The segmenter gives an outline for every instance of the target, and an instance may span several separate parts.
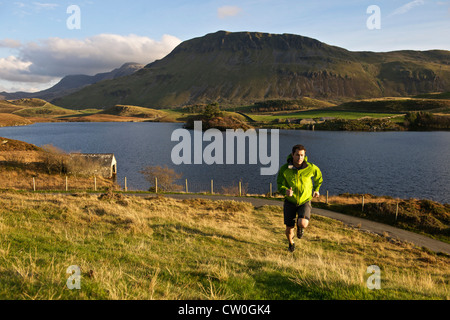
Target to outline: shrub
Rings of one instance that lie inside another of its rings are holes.
[[[171,169],[166,166],[162,167],[163,166],[149,166],[143,169],[140,173],[144,175],[146,180],[150,183],[151,186],[149,190],[154,192],[155,188],[155,178],[157,178],[157,182],[158,190],[167,191],[178,191],[182,190],[182,186],[175,184],[175,181],[181,178],[182,174],[177,173],[172,169]]]
[[[66,164],[68,159],[68,155],[62,150],[52,145],[46,145],[42,147],[43,151],[41,154],[41,160],[48,174],[62,174],[67,172]]]

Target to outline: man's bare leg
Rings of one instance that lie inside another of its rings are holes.
[[[298,227],[300,228],[307,229],[309,225],[309,220],[305,219],[298,219]]]
[[[288,240],[291,245],[294,243],[295,231],[295,227],[286,227],[286,235]]]

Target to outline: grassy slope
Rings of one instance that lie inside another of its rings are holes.
[[[55,117],[72,115],[81,114],[78,112],[58,107],[49,103],[47,103],[43,106],[30,108],[26,108],[18,111],[15,111],[14,114],[24,117],[40,117],[44,118],[51,117],[49,118]]]
[[[34,122],[43,122],[54,121],[61,117],[73,116],[81,113],[79,112],[58,107],[44,100],[38,99],[20,99],[18,100],[5,101],[7,100],[0,101],[0,126],[5,126],[28,125]]]
[[[378,112],[389,112],[398,113],[414,111],[441,112],[450,112],[450,100],[442,99],[428,99],[406,98],[385,98],[381,99],[370,99],[348,102],[335,107],[334,109],[343,111]]]
[[[450,244],[450,204],[443,204],[429,200],[407,199],[400,200],[389,197],[382,197],[365,194],[365,201],[364,210],[362,210],[362,195],[350,194],[341,194],[343,195],[329,197],[329,205],[326,204],[326,197],[322,196],[316,201],[314,201],[316,206],[322,208],[379,222],[428,236]]]
[[[280,119],[318,119],[324,117],[332,117],[338,119],[351,120],[355,120],[363,118],[391,118],[394,123],[402,123],[404,120],[404,113],[412,111],[423,111],[444,114],[450,112],[450,100],[444,99],[404,98],[386,98],[357,100],[344,103],[337,106],[303,111],[279,112],[275,112],[251,114],[252,119],[261,122],[269,122]]]
[[[15,105],[8,101],[4,100],[0,100],[0,113],[12,113],[15,111],[17,111],[22,109],[24,108],[16,105]]]
[[[0,113],[0,127],[9,126],[14,126],[29,125],[33,123],[33,122],[27,119],[17,115],[6,113]]]
[[[120,116],[129,117],[152,118],[162,118],[168,115],[166,112],[154,109],[146,108],[135,106],[116,105],[116,106],[106,109],[98,114],[106,114]]]
[[[0,152],[11,151],[38,151],[43,150],[38,147],[32,144],[27,143],[22,141],[5,138],[0,137]]]
[[[333,117],[343,119],[359,119],[363,117],[383,118],[393,116],[393,114],[385,113],[377,113],[350,111],[340,111],[325,109],[321,110],[314,110],[308,111],[287,113],[283,113],[267,115],[251,115],[251,118],[257,121],[271,121],[279,119],[311,119],[326,117]]]
[[[43,149],[31,144],[24,142],[7,138],[0,137],[0,189],[29,190],[33,190],[33,177],[35,181],[36,190],[65,190],[66,174],[59,174],[55,173],[49,174],[43,159],[47,157],[44,153]],[[94,178],[92,177],[70,175],[68,178],[68,184],[71,190],[93,190],[95,185]],[[116,187],[115,183],[110,179],[105,179],[98,176],[96,181],[98,190],[102,190]]]
[[[59,196],[29,194],[1,193],[0,201],[0,298],[5,299],[448,299],[449,258],[432,254],[409,245],[389,242],[386,238],[351,229],[338,222],[314,215],[310,228],[302,241],[297,240],[297,250],[293,255],[286,250],[281,208],[270,207],[254,208],[248,204],[219,201],[192,200],[180,201],[163,198],[150,199],[87,195]],[[370,291],[366,288],[367,266],[377,264],[382,270],[381,290]],[[81,269],[81,290],[66,289],[67,267],[77,264]]]

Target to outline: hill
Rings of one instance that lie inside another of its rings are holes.
[[[74,92],[84,87],[101,81],[113,79],[129,75],[144,67],[143,65],[136,63],[126,63],[119,68],[115,69],[110,72],[100,73],[93,76],[85,75],[69,75],[65,77],[55,85],[48,89],[34,93],[22,92],[8,93],[4,92],[0,93],[0,98],[9,100],[13,99],[34,98],[43,99],[49,101],[59,98]]]
[[[304,96],[324,100],[347,100],[378,97],[415,95],[440,91],[450,91],[450,52],[442,50],[424,51],[401,51],[380,53],[368,52],[352,52],[339,47],[331,46],[314,39],[292,34],[273,34],[249,32],[241,32],[233,33],[221,31],[183,42],[163,59],[152,63],[132,75],[86,87],[80,91],[55,101],[57,105],[74,109],[90,107],[97,108],[105,108],[120,104],[140,105],[144,107],[163,108],[205,103],[218,102],[222,105],[248,105],[259,101],[283,99],[297,99]]]
[[[26,108],[19,110],[13,112],[14,115],[18,115],[24,117],[54,118],[55,117],[80,114],[78,112],[59,107],[51,104],[44,101],[46,103],[42,106]]]
[[[0,137],[0,152],[19,151],[42,151],[42,149],[32,144],[31,144],[21,141],[5,138]]]
[[[384,98],[380,99],[366,99],[347,102],[333,108],[329,110],[355,111],[366,112],[384,112],[389,113],[391,112],[398,113],[416,111],[423,111],[437,113],[450,113],[450,100],[440,99],[398,98]]]
[[[0,229],[3,237],[0,243],[0,299],[136,300],[258,300],[341,299],[345,300],[366,299],[448,299],[447,277],[449,273],[449,258],[403,243],[391,241],[386,237],[360,231],[328,218],[313,215],[311,226],[301,241],[297,240],[297,250],[293,253],[288,252],[282,224],[282,208],[269,206],[255,208],[251,204],[231,201],[177,200],[161,197],[138,198],[109,193],[100,196],[84,194],[63,195],[25,194],[6,192],[0,198]],[[369,275],[366,269],[375,263],[381,270],[381,290],[368,290],[367,285]],[[68,290],[66,269],[74,265],[80,268],[80,290]]]
[[[155,119],[162,118],[168,115],[166,112],[159,110],[135,106],[117,105],[107,109],[97,114],[106,114],[119,116],[126,117],[133,117],[151,119]]]
[[[16,126],[29,125],[33,123],[33,122],[20,116],[7,113],[0,113],[0,127],[11,126]]]
[[[3,126],[27,125],[35,122],[41,122],[52,121],[59,117],[78,115],[80,112],[75,111],[58,107],[42,99],[30,98],[32,99],[23,98],[25,99],[11,100],[6,100],[0,101],[0,112],[2,115],[0,118],[0,125]]]
[[[432,93],[419,95],[414,98],[429,99],[450,99],[450,92],[439,92],[435,93]]]

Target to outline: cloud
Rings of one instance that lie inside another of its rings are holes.
[[[143,64],[147,64],[164,57],[180,44],[182,40],[170,35],[164,35],[159,41],[133,34],[126,36],[111,34],[101,34],[80,40],[76,39],[49,38],[41,41],[22,44],[18,40],[6,39],[0,40],[0,47],[9,48],[18,53],[7,57],[0,58],[0,83],[2,88],[29,88],[30,92],[34,87],[44,88],[51,87],[55,82],[68,75],[76,75],[80,74],[93,75],[104,72],[108,72],[128,62],[135,62]]]
[[[146,64],[162,58],[172,51],[181,41],[173,36],[165,35],[158,41],[145,37],[134,35],[125,36],[112,34],[100,34],[83,40],[73,39],[51,38],[36,42],[32,42],[21,45],[18,41],[7,39],[0,41],[0,45],[18,50],[18,55],[0,59],[0,80],[4,80],[20,82],[47,82],[52,79],[79,74],[93,75],[98,73],[111,71],[127,62],[134,62]]]
[[[228,17],[232,17],[237,15],[241,13],[242,11],[242,9],[236,6],[223,6],[219,8],[218,9],[218,16],[220,19],[224,19]]]
[[[16,40],[10,39],[2,39],[4,40],[0,40],[0,48],[19,48],[21,46],[21,42]]]
[[[181,42],[178,38],[168,35],[164,35],[160,41],[156,41],[149,38],[135,35],[124,36],[111,34],[101,34],[81,40],[73,39],[49,38],[38,43],[32,42],[21,48],[20,56],[22,60],[31,62],[30,71],[35,74],[54,76],[62,76],[74,74],[85,74],[92,75],[101,72],[109,71],[127,62],[135,62],[145,64],[152,62],[157,59],[161,59],[177,46]]]
[[[398,8],[393,12],[389,16],[404,14],[406,13],[415,7],[426,4],[424,0],[415,0],[413,1],[408,3]]]
[[[36,8],[41,9],[56,9],[54,8],[59,7],[59,4],[51,3],[45,3],[33,2],[33,4]]]
[[[0,79],[11,82],[34,83],[45,83],[51,81],[53,77],[34,74],[31,73],[30,70],[31,63],[22,61],[16,57],[11,56],[4,58],[0,58]]]
[[[14,2],[14,8],[12,12],[12,14],[13,14],[22,18],[27,17],[34,14],[38,14],[45,10],[53,10],[60,6],[59,4],[55,3],[49,3],[33,2],[29,4],[28,3],[20,2]]]

